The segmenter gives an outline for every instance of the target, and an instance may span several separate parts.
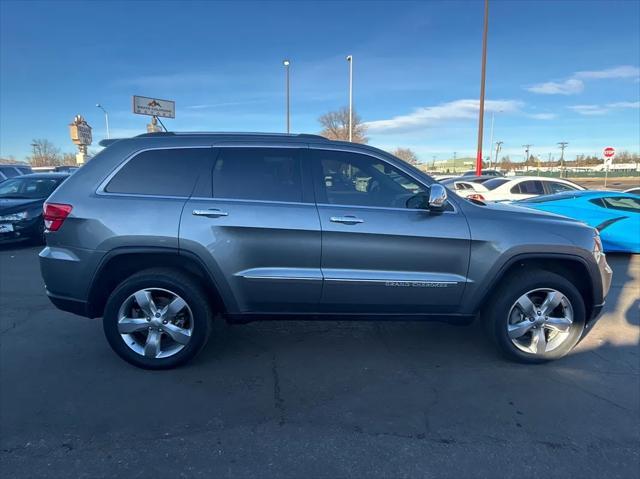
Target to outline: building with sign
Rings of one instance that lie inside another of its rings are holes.
[[[73,143],[77,146],[79,151],[76,155],[76,160],[77,164],[82,165],[89,159],[88,154],[88,146],[90,146],[92,142],[92,128],[81,115],[76,115],[72,123],[69,125],[70,129],[70,136]]]

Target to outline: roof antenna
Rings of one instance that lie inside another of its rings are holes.
[[[153,117],[156,118],[159,123],[160,123],[163,128],[164,128],[165,132],[169,132],[168,131],[166,127],[160,119],[159,117]]]

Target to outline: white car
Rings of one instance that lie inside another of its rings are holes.
[[[519,176],[514,177],[500,177],[488,180],[480,184],[476,183],[471,183],[472,189],[460,189],[456,188],[456,193],[461,196],[473,199],[489,201],[512,201],[530,198],[535,196],[558,193],[566,191],[584,190],[586,188],[567,180],[554,178]]]

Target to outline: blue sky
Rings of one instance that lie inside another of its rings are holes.
[[[0,2],[0,154],[21,159],[29,153],[32,138],[48,138],[64,151],[75,151],[68,137],[68,124],[76,114],[83,114],[94,128],[94,144],[105,135],[104,117],[94,104],[101,102],[110,113],[112,136],[129,136],[144,132],[149,118],[131,113],[132,94],[176,100],[177,119],[164,122],[170,130],[284,131],[284,58],[291,58],[293,132],[319,132],[319,115],[347,104],[348,68],[345,55],[354,57],[354,104],[369,127],[370,143],[388,150],[398,146],[414,148],[422,161],[472,155],[476,145],[483,2],[470,0],[461,2],[150,2]],[[494,140],[504,140],[503,150],[515,161],[523,160],[522,144],[531,143],[533,154],[558,155],[557,141],[569,141],[568,153],[598,154],[604,145],[640,152],[640,1],[490,1],[485,157],[488,153],[492,111],[495,115]]]

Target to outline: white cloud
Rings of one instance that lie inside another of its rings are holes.
[[[527,90],[534,93],[542,94],[555,95],[553,94],[569,95],[581,93],[584,89],[584,81],[577,79],[571,78],[561,82],[554,82],[552,81],[533,85],[527,88]]]
[[[369,133],[398,132],[412,130],[432,125],[439,122],[451,120],[472,119],[477,118],[479,110],[479,100],[469,99],[463,99],[446,103],[439,105],[419,108],[410,114],[397,116],[387,120],[379,120],[366,123]],[[518,110],[522,106],[522,102],[511,100],[489,100],[485,102],[485,112],[513,112]]]
[[[532,85],[526,88],[528,91],[539,94],[556,95],[571,95],[581,93],[584,89],[584,80],[609,79],[634,79],[637,81],[640,76],[640,68],[628,65],[623,65],[602,70],[582,71],[576,72],[567,79],[560,81],[551,81]]]
[[[616,102],[603,105],[593,104],[577,105],[569,106],[568,108],[582,115],[592,116],[605,114],[609,112],[613,109],[636,109],[640,108],[640,102],[622,101],[624,102]]]
[[[628,78],[635,78],[640,77],[640,68],[628,65],[624,65],[616,67],[602,70],[576,72],[573,76],[577,78],[592,79]]]
[[[598,105],[575,105],[567,107],[570,109],[582,115],[589,116],[602,115],[608,113],[609,109]]]
[[[611,103],[607,105],[607,107],[612,108],[627,108],[636,109],[640,108],[640,101],[632,102],[626,101],[628,102],[621,102]]]
[[[550,120],[554,119],[558,116],[557,115],[553,113],[538,113],[534,114],[530,114],[526,115],[527,117],[538,120]]]

